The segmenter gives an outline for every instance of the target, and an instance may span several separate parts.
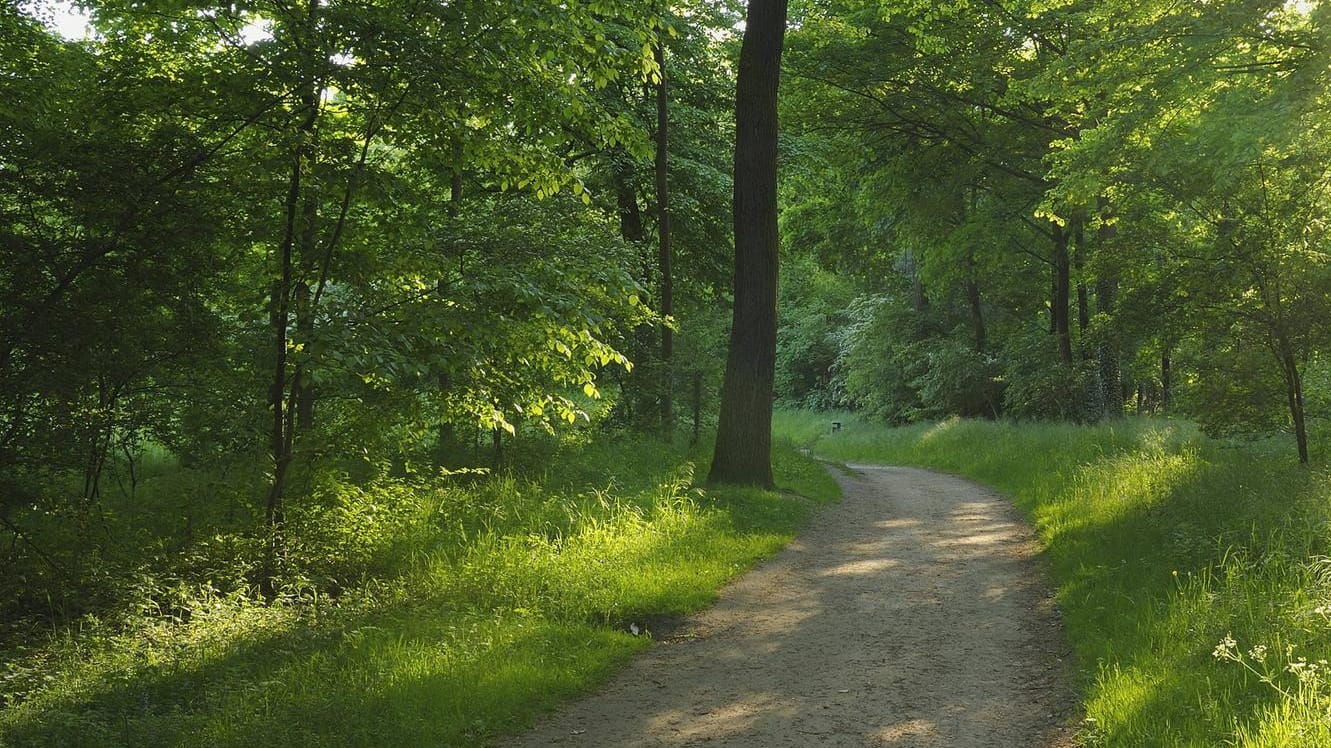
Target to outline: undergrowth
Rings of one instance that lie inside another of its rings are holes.
[[[1049,561],[1068,640],[1081,663],[1086,719],[1080,739],[1088,746],[1196,746],[1307,747],[1331,745],[1331,475],[1324,467],[1301,468],[1273,445],[1228,443],[1206,439],[1187,423],[1142,418],[1093,427],[952,420],[900,428],[877,425],[851,415],[780,413],[776,429],[828,458],[846,461],[918,465],[967,476],[1010,495],[1034,525]],[[831,420],[846,424],[832,434]]]
[[[541,475],[462,481],[408,474],[361,482],[324,475],[291,514],[288,582],[275,602],[265,604],[242,585],[245,564],[207,563],[133,583],[115,600],[63,627],[13,638],[0,655],[0,746],[300,746],[477,745],[522,729],[546,708],[597,683],[650,641],[629,631],[709,605],[724,582],[784,545],[815,505],[837,499],[837,486],[817,464],[786,447],[775,456],[779,482],[794,493],[694,488],[695,462],[678,449],[634,439],[603,440],[558,454]],[[200,538],[187,552],[211,560],[249,557],[252,549],[217,546],[240,539]]]

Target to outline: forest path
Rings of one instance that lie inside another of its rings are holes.
[[[787,549],[726,587],[717,603],[665,637],[597,693],[560,711],[512,744],[520,746],[843,746],[1045,748],[1070,745],[1076,702],[1068,685],[1057,615],[1035,560],[1035,538],[1005,499],[964,479],[916,469],[856,466],[854,476],[840,476],[844,501],[822,511]]]

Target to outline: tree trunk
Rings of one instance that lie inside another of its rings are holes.
[[[1167,344],[1162,350],[1160,363],[1161,381],[1161,411],[1165,413],[1169,412],[1171,403],[1172,371],[1171,349]]]
[[[1075,233],[1076,248],[1074,254],[1075,267],[1078,272],[1078,279],[1076,284],[1078,317],[1078,331],[1084,335],[1090,323],[1089,302],[1089,293],[1081,273],[1084,269],[1084,227],[1079,223],[1076,228]]]
[[[463,195],[463,178],[462,167],[463,147],[459,141],[454,147],[454,156],[450,184],[450,198],[447,213],[450,218],[456,219],[460,213],[460,206]]]
[[[314,321],[310,285],[302,279],[295,284],[293,300],[296,312],[296,328],[300,341],[307,342],[312,339],[314,332]],[[311,373],[307,362],[298,368],[299,376],[302,378],[296,412],[297,427],[302,433],[313,427],[315,398],[310,383]]]
[[[692,398],[692,433],[690,446],[694,446],[700,441],[703,385],[703,373],[699,370],[695,370],[693,377]]]
[[[718,431],[709,482],[773,487],[771,465],[771,421],[776,338],[778,267],[777,184],[777,96],[788,0],[750,0],[739,62],[736,102],[736,140],[733,207],[736,257],[733,322],[723,387]]]
[[[983,354],[987,347],[987,332],[983,315],[981,293],[974,265],[973,251],[968,251],[965,257],[965,266],[967,274],[965,289],[971,319],[976,351]]]
[[[615,181],[618,211],[620,222],[620,233],[622,238],[634,244],[644,242],[645,234],[639,205],[627,175],[622,170],[615,176]]]
[[[1309,453],[1301,376],[1292,347],[1287,336],[1279,333],[1277,340],[1281,367],[1286,381],[1287,399],[1295,432],[1299,462],[1304,465],[1309,464]]]
[[[298,128],[299,143],[293,155],[287,195],[285,201],[285,223],[278,251],[279,277],[272,287],[270,321],[273,338],[273,373],[270,385],[269,402],[272,412],[269,440],[274,467],[265,507],[267,538],[260,587],[264,595],[271,598],[274,594],[284,515],[283,502],[289,466],[291,462],[294,428],[287,396],[288,384],[292,390],[291,406],[299,399],[299,380],[291,381],[287,375],[289,330],[294,282],[294,258],[298,227],[298,213],[301,199],[304,162],[309,158],[310,142],[318,114],[317,90],[311,90],[301,98],[305,114]]]
[[[1051,322],[1054,333],[1058,340],[1060,359],[1065,363],[1072,363],[1073,359],[1071,340],[1069,315],[1070,279],[1070,260],[1068,248],[1068,235],[1063,227],[1053,223],[1054,259],[1054,279],[1051,304]]]
[[[1104,334],[1097,349],[1097,353],[1103,413],[1106,418],[1119,418],[1123,416],[1123,405],[1122,376],[1117,346],[1108,334]],[[1106,276],[1098,279],[1096,285],[1097,311],[1102,314],[1109,315],[1114,314],[1117,289],[1117,283],[1114,278]]]
[[[658,267],[660,278],[660,312],[667,317],[673,315],[673,297],[672,254],[670,230],[670,200],[668,180],[668,93],[666,73],[664,40],[656,46],[655,57],[661,76],[656,91],[657,123],[655,169],[655,183],[657,195],[659,252]],[[674,431],[672,358],[673,354],[673,331],[668,325],[662,324],[660,351],[661,358],[660,385],[661,426],[666,439],[671,439]]]
[[[1114,419],[1124,417],[1123,406],[1126,395],[1123,386],[1120,357],[1121,353],[1111,330],[1104,330],[1101,336],[1101,341],[1097,351],[1104,418]],[[1097,308],[1099,313],[1111,319],[1115,311],[1118,282],[1115,276],[1110,270],[1102,268],[1096,283]],[[1097,204],[1102,220],[1097,231],[1097,250],[1102,258],[1108,256],[1107,246],[1116,234],[1115,225],[1108,220],[1113,213],[1107,199],[1101,198]]]

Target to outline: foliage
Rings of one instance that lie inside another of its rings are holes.
[[[725,580],[784,545],[815,504],[795,495],[747,490],[705,492],[691,487],[695,469],[684,453],[663,443],[628,447],[614,437],[560,449],[544,478],[498,477],[473,483],[422,474],[354,482],[329,474],[316,482],[315,500],[292,519],[292,566],[299,568],[272,604],[264,604],[211,571],[248,557],[246,548],[203,537],[183,551],[202,560],[180,576],[135,578],[136,595],[53,634],[33,633],[0,649],[0,742],[27,745],[172,745],[203,740],[212,746],[278,742],[291,745],[473,744],[520,730],[555,701],[593,686],[647,642],[625,631],[631,621],[647,626],[708,604]],[[817,463],[782,449],[776,464],[780,481],[826,503],[838,497],[836,484]],[[158,490],[144,490],[146,500],[157,501]]]
[[[926,361],[949,360],[975,382],[1001,372],[1002,402],[1013,417],[1088,420],[1120,416],[1126,407],[1181,410],[1217,433],[1295,433],[1300,459],[1308,460],[1305,372],[1328,344],[1317,320],[1327,317],[1325,61],[1328,17],[1324,3],[1037,3],[1013,0],[988,5],[840,0],[803,6],[790,41],[790,81],[784,114],[797,130],[781,226],[794,255],[846,275],[863,295],[893,293],[901,305],[957,322],[923,328],[906,318],[895,333],[873,326],[866,354],[845,358],[838,375],[851,384],[846,402],[897,420],[967,413],[969,386]],[[788,368],[827,366],[806,346],[787,350]],[[959,343],[969,338],[973,356],[966,362]],[[805,321],[787,319],[792,336]]]

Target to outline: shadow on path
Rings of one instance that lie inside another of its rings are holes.
[[[1075,703],[1066,675],[1057,617],[1035,561],[1035,540],[1005,499],[963,479],[915,469],[854,466],[860,475],[841,478],[844,502],[821,512],[789,548],[723,590],[719,604],[689,621],[592,696],[566,708],[511,744],[515,746],[843,746],[1045,748],[1070,745]]]

